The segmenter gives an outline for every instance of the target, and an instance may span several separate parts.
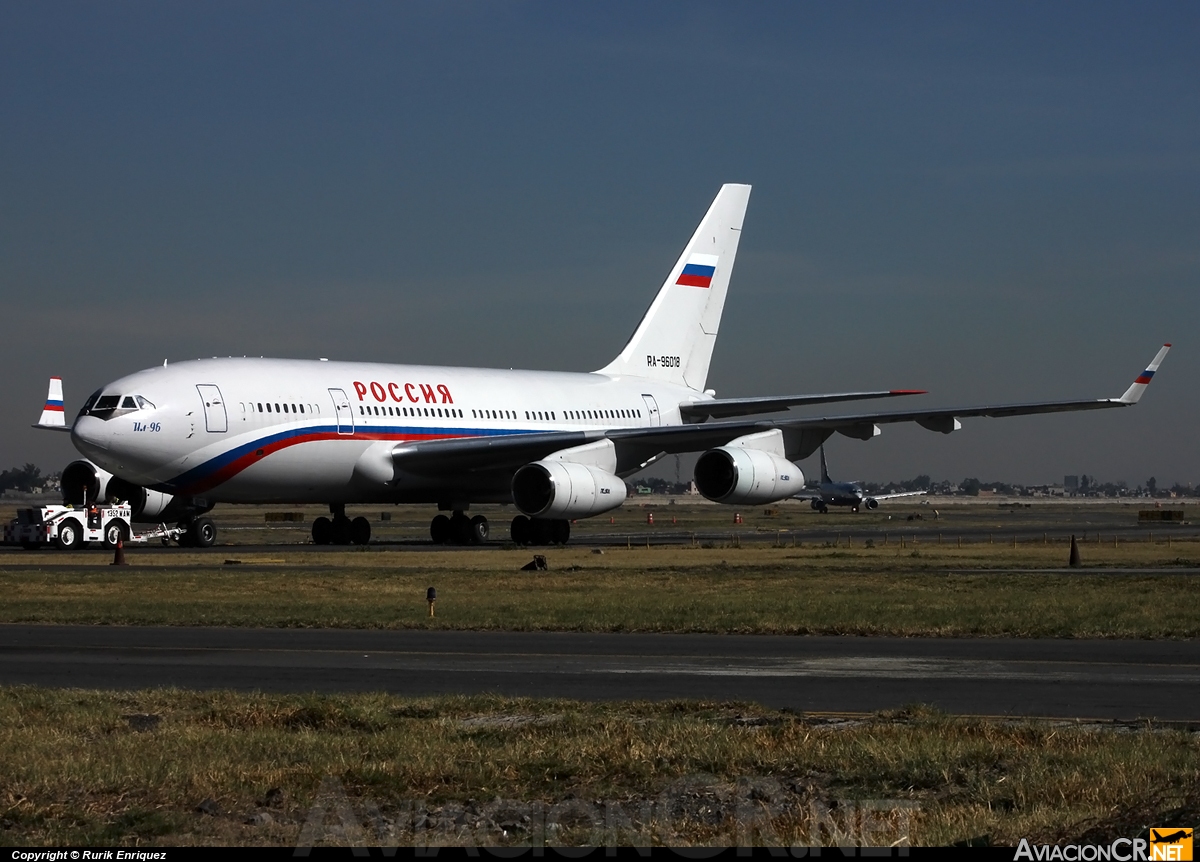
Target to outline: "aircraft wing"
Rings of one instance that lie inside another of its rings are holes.
[[[926,390],[885,390],[880,391],[837,393],[810,395],[774,396],[711,400],[681,403],[678,407],[685,422],[703,421],[707,419],[777,412],[791,407],[825,403],[927,394]]]
[[[926,495],[928,491],[913,491],[911,492],[899,492],[884,494],[865,494],[866,497],[879,501],[914,496]]]
[[[431,475],[456,470],[492,472],[510,470],[563,449],[606,438],[613,441],[617,452],[619,473],[633,471],[662,455],[693,452],[724,445],[746,434],[778,428],[783,430],[788,459],[800,460],[809,456],[834,432],[865,441],[879,434],[879,425],[912,421],[929,430],[947,433],[960,429],[961,418],[1014,416],[1127,407],[1137,403],[1169,349],[1168,343],[1122,396],[1115,398],[1020,403],[857,414],[836,416],[708,422],[675,426],[543,432],[399,443],[392,451],[393,464],[398,470]]]
[[[423,475],[437,476],[454,471],[481,471],[485,472],[513,470],[527,463],[544,458],[558,451],[604,438],[604,431],[562,431],[526,433],[406,442],[399,443],[392,450],[393,465],[398,470]]]

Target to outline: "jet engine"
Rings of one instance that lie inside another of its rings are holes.
[[[60,481],[64,505],[83,506],[97,502],[104,502],[108,500],[108,483],[115,478],[112,474],[100,468],[88,460],[78,460],[70,463],[62,471]]]
[[[871,497],[867,497],[862,501],[862,506],[869,510],[874,510],[878,508],[879,504],[878,500]]]
[[[97,502],[106,503],[118,501],[129,502],[134,520],[145,523],[156,523],[173,520],[183,515],[185,510],[193,508],[191,501],[183,501],[171,495],[145,488],[115,476],[86,460],[77,460],[68,465],[62,472],[61,483],[64,503],[75,506]]]
[[[804,490],[805,480],[800,468],[782,456],[758,449],[728,445],[707,451],[698,460],[695,467],[694,478],[698,491],[705,497],[716,502],[734,504],[765,504],[796,495]]]
[[[548,519],[566,519],[591,516],[619,507],[626,498],[626,485],[620,478],[596,466],[560,460],[544,460],[525,465],[517,470],[512,479],[512,492],[514,503],[527,516]]]

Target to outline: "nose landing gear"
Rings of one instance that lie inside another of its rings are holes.
[[[180,535],[178,541],[179,545],[183,547],[192,547],[207,548],[215,544],[217,530],[214,522],[209,517],[199,517],[188,523],[181,523],[180,526],[185,528],[185,532]]]

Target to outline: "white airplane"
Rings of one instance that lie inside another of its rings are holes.
[[[797,464],[835,432],[864,441],[877,435],[881,424],[909,421],[946,434],[958,429],[962,417],[1015,415],[1129,406],[1136,403],[1168,348],[1162,348],[1148,370],[1120,398],[802,418],[763,418],[795,406],[916,394],[913,389],[719,400],[705,387],[751,187],[733,184],[723,186],[625,347],[612,362],[592,374],[258,358],[218,358],[167,364],[122,377],[90,395],[69,429],[74,446],[88,459],[71,463],[62,474],[65,501],[129,500],[139,522],[175,522],[187,528],[185,544],[208,547],[217,533],[208,513],[216,503],[328,503],[332,518],[317,518],[311,532],[316,544],[369,542],[370,522],[345,515],[349,504],[426,503],[439,507],[429,532],[435,542],[480,542],[490,534],[485,518],[467,516],[472,503],[513,503],[521,513],[511,521],[511,537],[518,543],[560,543],[569,539],[570,521],[616,509],[626,498],[624,479],[666,454],[702,451],[693,475],[700,493],[714,501],[740,505],[768,503],[795,496],[806,484]],[[51,396],[38,427],[66,430],[60,381],[51,380]]]

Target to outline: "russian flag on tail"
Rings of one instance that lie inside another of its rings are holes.
[[[59,377],[50,377],[47,399],[39,421],[34,427],[65,429],[65,418],[62,381]]]
[[[693,253],[689,257],[675,284],[680,285],[704,288],[709,288],[713,277],[718,260],[718,255]]]

